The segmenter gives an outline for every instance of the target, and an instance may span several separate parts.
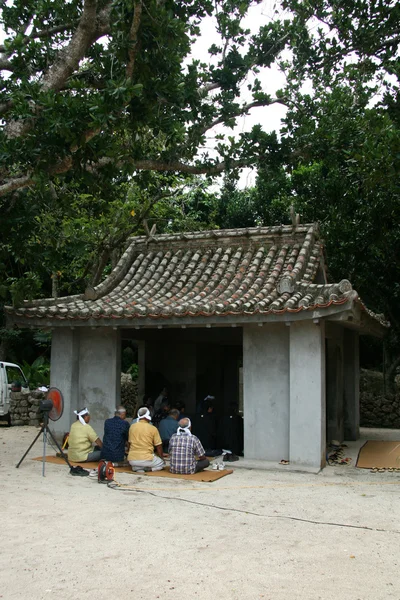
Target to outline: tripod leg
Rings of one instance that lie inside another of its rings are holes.
[[[44,430],[44,427],[42,427],[33,441],[25,453],[20,460],[16,466],[16,468],[20,468],[19,467],[33,446],[40,436]]]
[[[69,467],[72,468],[72,466],[69,461],[67,457],[63,451],[59,444],[52,433],[50,429],[48,429],[48,432],[52,440],[53,441],[60,452],[61,456],[66,462]]]
[[[45,425],[43,433],[43,449],[42,468],[42,476],[45,477],[45,468],[46,456],[46,452],[47,432],[47,428]]]

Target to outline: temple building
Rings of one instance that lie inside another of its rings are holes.
[[[215,396],[217,414],[224,418],[240,413],[244,419],[244,458],[268,461],[289,460],[291,464],[319,468],[325,466],[326,440],[355,440],[359,433],[359,334],[383,336],[387,326],[383,318],[367,309],[349,281],[327,283],[323,246],[317,224],[208,231],[132,238],[117,266],[101,284],[81,295],[27,301],[19,308],[6,307],[9,326],[52,329],[51,384],[62,391],[65,402],[64,415],[53,425],[56,433],[67,431],[74,418],[73,410],[85,405],[89,407],[95,429],[101,435],[103,420],[111,416],[120,399],[121,339],[131,339],[137,344],[139,358],[139,392],[156,395],[165,384],[172,398],[184,401],[188,415],[195,413],[199,401],[209,394]]]

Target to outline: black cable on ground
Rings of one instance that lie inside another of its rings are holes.
[[[285,515],[266,515],[259,513],[238,509],[209,504],[177,497],[171,497],[158,494],[149,491],[121,485],[117,481],[108,482],[108,487],[115,490],[130,491],[148,494],[157,498],[159,498],[178,501],[224,511],[233,512],[269,519],[283,519],[301,522],[318,525],[322,525],[345,528],[351,528],[370,531],[382,532],[400,534],[400,531],[396,530],[388,530],[380,528],[375,528],[366,526],[346,524],[342,523],[317,521]]]

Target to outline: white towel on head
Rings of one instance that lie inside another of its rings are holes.
[[[90,414],[87,408],[85,408],[80,411],[81,412],[75,411],[74,410],[74,415],[75,413],[78,417],[82,425],[86,425],[87,424],[83,418],[86,414]]]

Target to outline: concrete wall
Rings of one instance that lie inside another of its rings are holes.
[[[121,344],[119,331],[108,328],[80,328],[79,374],[79,407],[87,406],[91,414],[91,424],[100,437],[103,436],[105,420],[114,414],[115,406],[120,403]]]
[[[104,420],[113,415],[116,404],[120,404],[121,345],[119,331],[108,328],[101,328],[93,329],[84,327],[75,329],[67,328],[54,329],[52,337],[51,356],[51,368],[50,385],[60,389],[64,398],[64,412],[61,419],[51,424],[52,431],[60,438],[64,432],[69,431],[70,425],[77,419],[72,411],[87,406],[91,414],[91,424],[102,439],[104,428]]]
[[[254,326],[243,327],[243,370],[244,410],[244,454],[246,458],[276,461],[289,458],[289,334],[290,328],[282,324],[270,324],[262,327]]]
[[[326,446],[325,383],[325,331],[324,322],[315,323],[311,321],[299,321],[290,325],[290,442],[289,457],[291,464],[307,465],[313,467],[321,467],[325,466]]]
[[[53,330],[51,348],[51,364],[50,383],[51,387],[57,387],[62,392],[64,400],[64,411],[62,417],[57,421],[51,424],[51,429],[58,437],[62,437],[63,433],[69,431],[70,425],[76,418],[72,412],[78,408],[79,396],[78,390],[79,366],[79,331],[71,328],[60,328]]]

